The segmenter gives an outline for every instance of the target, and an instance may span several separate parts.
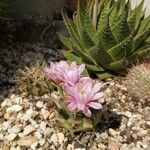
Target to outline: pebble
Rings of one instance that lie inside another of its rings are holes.
[[[17,134],[13,133],[7,135],[6,134],[5,139],[9,141],[13,141],[17,136]]]
[[[109,134],[112,136],[118,135],[117,134],[117,132],[113,129],[110,128],[109,130]]]
[[[46,130],[44,132],[44,136],[49,137],[51,135],[52,131],[50,128],[46,128]]]
[[[43,132],[44,131],[46,130],[46,125],[47,125],[43,120],[40,124],[40,128]]]
[[[57,134],[53,133],[53,135],[52,135],[50,140],[55,144],[53,145],[56,145],[58,141],[58,139]]]
[[[57,133],[58,140],[60,144],[62,144],[65,138],[65,137],[63,133],[59,132],[60,133]]]
[[[50,114],[50,112],[46,110],[43,110],[42,108],[41,112],[43,116],[43,117],[45,120],[48,119],[48,118]]]
[[[33,125],[29,125],[25,127],[24,130],[23,134],[26,136],[27,135],[28,135],[36,130],[35,127],[31,126]]]
[[[8,132],[11,133],[19,133],[21,130],[21,128],[17,125],[13,126],[12,128],[8,129]]]
[[[36,148],[38,144],[38,142],[34,142],[36,143],[31,144],[30,148],[33,150],[36,150]]]
[[[46,142],[45,139],[40,139],[38,143],[41,145],[39,146],[43,146],[45,143]]]
[[[41,108],[42,108],[44,103],[42,102],[44,101],[39,101],[36,103],[36,107]]]
[[[7,108],[6,111],[7,112],[18,112],[22,110],[23,109],[22,106],[18,105],[14,105],[12,106]]]

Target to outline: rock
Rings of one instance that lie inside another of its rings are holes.
[[[40,132],[36,131],[35,134],[35,136],[39,139],[43,138],[42,137],[42,134]]]
[[[2,129],[4,130],[8,130],[6,129],[11,128],[11,123],[8,121],[4,122],[3,121],[3,126]]]
[[[19,133],[21,130],[19,126],[17,125],[13,126],[12,128],[8,129],[8,132],[11,133]]]
[[[50,112],[46,110],[41,110],[43,117],[45,120],[48,119],[48,118],[50,114]]]
[[[40,124],[40,128],[43,132],[44,131],[46,130],[46,125],[47,125],[43,120]]]
[[[64,134],[60,132],[58,133],[57,134],[59,144],[62,144],[65,138]]]
[[[23,146],[29,146],[34,143],[37,142],[37,138],[34,136],[29,136],[31,137],[27,137],[20,139],[17,143],[18,145]]]
[[[3,140],[4,139],[4,135],[2,134],[0,134],[0,140]]]
[[[127,111],[123,114],[129,118],[132,116],[132,113],[128,111]]]
[[[44,101],[39,101],[36,103],[36,107],[41,108],[42,108],[44,103],[42,102]]]
[[[51,137],[51,139],[50,139],[54,144],[55,146],[58,142],[58,139],[57,134],[54,133]]]
[[[25,127],[24,130],[23,134],[26,136],[27,135],[28,135],[36,130],[35,127],[31,126],[33,125],[29,125]]]
[[[53,119],[55,117],[55,113],[53,112],[49,115],[49,119]]]
[[[17,134],[13,133],[7,135],[6,134],[5,139],[9,141],[13,141],[17,136]]]
[[[112,142],[108,144],[108,150],[119,150],[119,147],[117,143],[116,142]]]
[[[52,131],[50,128],[46,128],[45,132],[44,130],[44,135],[45,137],[49,137],[51,135]]]
[[[41,145],[39,146],[43,146],[45,143],[46,142],[45,139],[40,139],[38,143]]]
[[[110,128],[109,130],[109,134],[112,136],[118,135],[117,134],[117,132],[113,129]]]
[[[14,105],[12,106],[7,108],[6,111],[7,112],[18,112],[22,110],[23,109],[22,106],[18,105]]]
[[[38,144],[38,142],[36,142],[30,145],[31,149],[36,150],[36,148]]]

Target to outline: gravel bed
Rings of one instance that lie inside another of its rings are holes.
[[[39,97],[28,96],[24,93],[18,94],[13,94],[3,100],[0,105],[0,146],[2,150],[8,150],[6,149],[15,150],[80,150],[150,150],[150,105],[148,100],[140,100],[135,98],[131,98],[126,91],[124,79],[118,78],[113,79],[108,79],[105,83],[105,89],[104,89],[108,96],[104,101],[102,105],[107,105],[109,111],[104,115],[100,124],[91,132],[77,134],[73,135],[69,133],[63,129],[57,126],[55,122],[55,115],[53,107],[49,106],[47,103],[51,101],[51,97],[57,97],[57,93],[55,92],[50,95],[46,95]]]

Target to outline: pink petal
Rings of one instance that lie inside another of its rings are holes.
[[[104,97],[106,95],[102,92],[98,92],[100,93],[96,93],[92,99],[92,100],[96,100]]]
[[[87,108],[83,110],[83,112],[87,117],[91,117],[91,111]]]
[[[100,83],[96,83],[93,88],[93,92],[96,93],[100,90],[103,85]]]
[[[77,107],[77,106],[74,102],[70,102],[72,103],[68,104],[68,109],[71,111],[75,110]]]
[[[85,105],[84,104],[79,102],[78,105],[78,109],[80,110],[84,110],[85,109]]]
[[[95,102],[91,102],[87,105],[95,109],[101,109],[102,107],[103,106],[99,103]]]

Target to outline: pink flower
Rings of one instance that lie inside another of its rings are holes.
[[[94,109],[101,109],[102,107],[102,105],[101,104],[97,102],[97,100],[103,98],[105,96],[103,92],[99,92],[100,88],[101,90],[102,84],[100,83],[94,83],[91,78],[91,80],[86,80],[77,84],[77,85],[73,87],[69,87],[69,86],[65,88],[67,94],[66,98],[68,102],[68,109],[71,111],[77,110],[78,111],[82,111],[86,116],[91,117],[91,114],[90,107]]]
[[[85,65],[77,65],[76,62],[72,62],[71,65],[67,64],[67,62],[65,61],[62,61],[54,63],[52,62],[50,63],[50,67],[46,67],[45,70],[44,70],[48,77],[52,80],[57,83],[61,83],[66,86],[67,85],[73,86],[75,85],[82,80],[81,74],[83,71],[85,67]]]

